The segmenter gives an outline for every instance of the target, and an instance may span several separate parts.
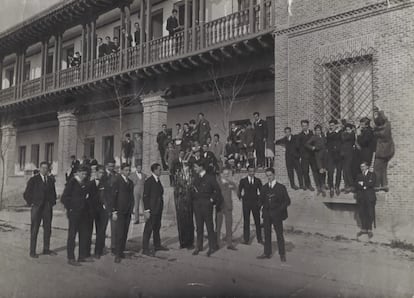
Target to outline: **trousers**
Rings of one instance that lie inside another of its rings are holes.
[[[30,248],[30,254],[36,254],[37,240],[38,234],[41,222],[43,222],[43,232],[44,230],[43,239],[43,250],[47,252],[50,248],[50,242],[52,225],[51,225],[53,213],[52,212],[52,207],[49,202],[45,202],[40,206],[32,206],[31,211],[31,225]]]

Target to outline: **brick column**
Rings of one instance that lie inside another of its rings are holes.
[[[8,177],[15,175],[16,141],[16,129],[13,123],[8,123],[1,126],[1,153],[4,158],[4,163],[5,175],[1,178],[3,178],[6,186]],[[1,171],[3,171],[3,165],[1,165]]]
[[[156,139],[158,132],[161,130],[162,124],[166,124],[167,120],[168,102],[159,94],[152,94],[142,100],[141,102],[143,106],[143,170],[149,173],[151,164],[157,162],[161,163],[161,158],[160,156]]]
[[[57,177],[57,183],[58,187],[62,187],[65,182],[65,173],[70,166],[70,155],[76,155],[77,141],[77,118],[73,110],[58,111],[57,117],[59,122],[58,152],[57,157],[58,162]]]
[[[281,36],[275,36],[275,140],[284,136],[284,128],[289,124],[289,115],[288,102],[289,98],[288,75],[288,38],[285,34]],[[277,171],[277,175],[282,182],[288,182],[285,161],[285,152],[282,146],[277,146],[275,153],[275,162],[274,166]]]

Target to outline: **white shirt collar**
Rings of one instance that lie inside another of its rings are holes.
[[[200,177],[203,178],[205,176],[206,172],[205,170],[204,170],[200,172]]]
[[[275,180],[277,179],[274,180],[270,182],[269,183],[270,188],[274,188],[275,185],[277,181]]]
[[[152,173],[152,175],[156,181],[157,182],[159,182],[159,177],[156,175]]]
[[[125,182],[128,182],[128,178],[122,174],[121,175]]]

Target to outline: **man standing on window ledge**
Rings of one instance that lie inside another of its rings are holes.
[[[288,218],[287,208],[290,204],[291,201],[285,186],[277,182],[275,176],[275,172],[273,168],[266,168],[266,176],[268,179],[268,183],[263,186],[260,197],[262,209],[262,214],[264,225],[264,234],[265,238],[264,251],[263,255],[256,257],[259,259],[271,258],[272,254],[271,231],[272,226],[274,227],[277,237],[278,251],[282,262],[286,262],[285,244],[284,241],[283,221]]]
[[[24,198],[28,205],[31,206],[31,225],[30,248],[30,257],[37,258],[36,249],[37,238],[40,224],[43,220],[44,237],[43,254],[52,255],[56,255],[56,253],[50,250],[50,242],[52,222],[53,207],[56,203],[56,199],[57,199],[54,179],[48,177],[49,166],[47,162],[43,161],[40,165],[39,174],[34,176],[28,181],[26,189],[24,193]]]
[[[149,256],[153,256],[149,249],[149,241],[152,233],[153,235],[154,251],[168,251],[169,249],[161,245],[160,233],[162,213],[164,204],[163,199],[164,190],[160,180],[161,170],[161,165],[157,163],[151,165],[151,169],[152,175],[145,181],[144,186],[143,200],[144,206],[144,217],[146,222],[144,227],[143,238],[143,249],[142,253]]]
[[[260,114],[256,111],[253,115],[255,120],[254,125],[254,144],[256,153],[257,163],[257,167],[262,169],[265,165],[265,156],[266,142],[268,134],[267,124],[264,120],[260,118]]]

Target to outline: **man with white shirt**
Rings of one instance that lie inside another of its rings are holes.
[[[291,202],[285,186],[277,182],[275,176],[275,172],[273,168],[266,168],[266,176],[269,182],[263,186],[260,196],[260,201],[262,209],[262,214],[263,220],[265,241],[264,246],[264,253],[257,258],[260,259],[271,258],[272,254],[272,241],[271,243],[272,225],[274,228],[276,233],[277,239],[278,251],[282,262],[286,262],[285,244],[284,241],[283,221],[288,218],[287,209]]]
[[[143,234],[143,254],[150,256],[154,255],[149,251],[149,241],[152,233],[153,235],[154,251],[167,251],[169,249],[161,245],[160,233],[162,213],[164,204],[163,199],[164,190],[160,180],[161,170],[161,165],[157,163],[151,165],[151,176],[145,181],[144,186],[143,200],[144,206],[144,216],[146,221]]]
[[[44,237],[43,254],[56,255],[56,253],[50,250],[50,242],[52,222],[52,209],[56,202],[56,193],[54,179],[50,179],[48,176],[49,166],[47,162],[41,162],[38,176],[36,175],[29,179],[26,189],[24,193],[24,198],[28,205],[31,206],[31,226],[30,249],[30,257],[37,258],[36,249],[37,238],[40,225],[41,222],[43,222]]]
[[[112,187],[112,195],[113,199],[112,212],[112,220],[115,224],[115,263],[119,263],[124,256],[129,227],[134,204],[134,197],[133,190],[134,186],[131,180],[128,178],[130,174],[130,165],[124,162],[121,166],[121,173],[116,177]]]
[[[142,171],[142,167],[141,163],[136,165],[136,170],[131,174],[129,178],[130,178],[134,185],[134,201],[135,199],[134,208],[134,215],[135,219],[134,224],[139,224],[139,207],[143,194],[144,187],[144,183],[147,177],[146,176]]]
[[[250,215],[252,213],[256,229],[256,238],[259,243],[263,243],[262,238],[260,218],[260,195],[262,187],[262,183],[260,179],[255,176],[255,169],[253,165],[249,165],[248,170],[248,176],[241,179],[239,185],[238,192],[238,196],[240,200],[242,200],[243,219],[244,223],[243,233],[244,243],[246,245],[250,243]]]
[[[373,223],[375,223],[375,214],[376,194],[374,189],[376,181],[376,177],[374,172],[369,171],[369,167],[367,162],[363,162],[360,166],[361,172],[357,177],[355,186],[356,188],[356,196],[359,209],[359,213],[361,224],[361,231],[357,234],[357,238],[358,237],[364,234],[367,234],[369,238],[373,238],[372,227]]]

